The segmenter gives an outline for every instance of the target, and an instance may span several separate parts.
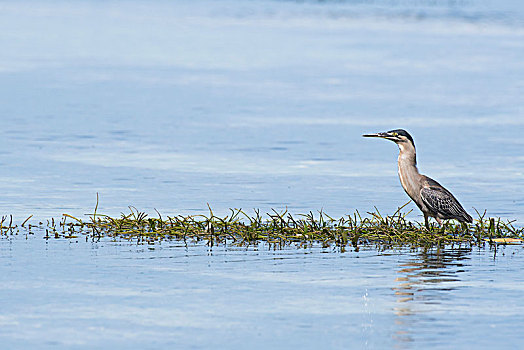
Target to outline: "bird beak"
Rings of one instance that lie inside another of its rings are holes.
[[[379,133],[367,134],[361,135],[364,137],[374,137],[385,138],[389,136],[387,132],[383,132]]]
[[[395,142],[399,141],[399,138],[391,133],[389,132],[379,132],[381,133],[367,134],[363,135],[363,137],[373,137],[382,138]]]

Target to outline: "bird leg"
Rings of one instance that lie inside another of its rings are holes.
[[[429,224],[429,220],[427,219],[429,219],[428,214],[424,213],[425,225],[427,230],[430,230]]]

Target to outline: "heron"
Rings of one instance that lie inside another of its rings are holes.
[[[445,188],[436,181],[427,176],[420,174],[417,167],[416,154],[416,148],[412,136],[406,131],[402,129],[391,130],[391,131],[362,135],[365,137],[374,137],[383,138],[395,142],[399,148],[398,165],[398,172],[401,184],[406,193],[415,203],[422,212],[424,216],[426,228],[429,229],[429,217],[434,217],[441,226],[443,220],[455,219],[462,223],[472,223],[472,218],[464,209],[452,193]]]

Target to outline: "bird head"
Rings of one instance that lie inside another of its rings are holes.
[[[390,131],[363,135],[363,137],[377,137],[382,138],[393,141],[394,142],[400,147],[401,145],[405,145],[406,143],[410,143],[414,148],[414,143],[413,139],[410,134],[406,131],[402,129],[396,129]]]

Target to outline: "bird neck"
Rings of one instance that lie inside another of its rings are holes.
[[[400,151],[399,154],[398,160],[399,166],[401,165],[413,167],[418,172],[416,165],[417,165],[416,156],[416,151],[415,147],[411,144],[407,143],[399,143],[398,146]]]
[[[420,178],[421,176],[417,168],[416,164],[416,152],[415,148],[412,144],[406,143],[399,143],[398,146],[400,151],[398,159],[398,166],[399,176],[402,186],[406,192],[414,201],[418,201],[418,194],[420,190]]]

